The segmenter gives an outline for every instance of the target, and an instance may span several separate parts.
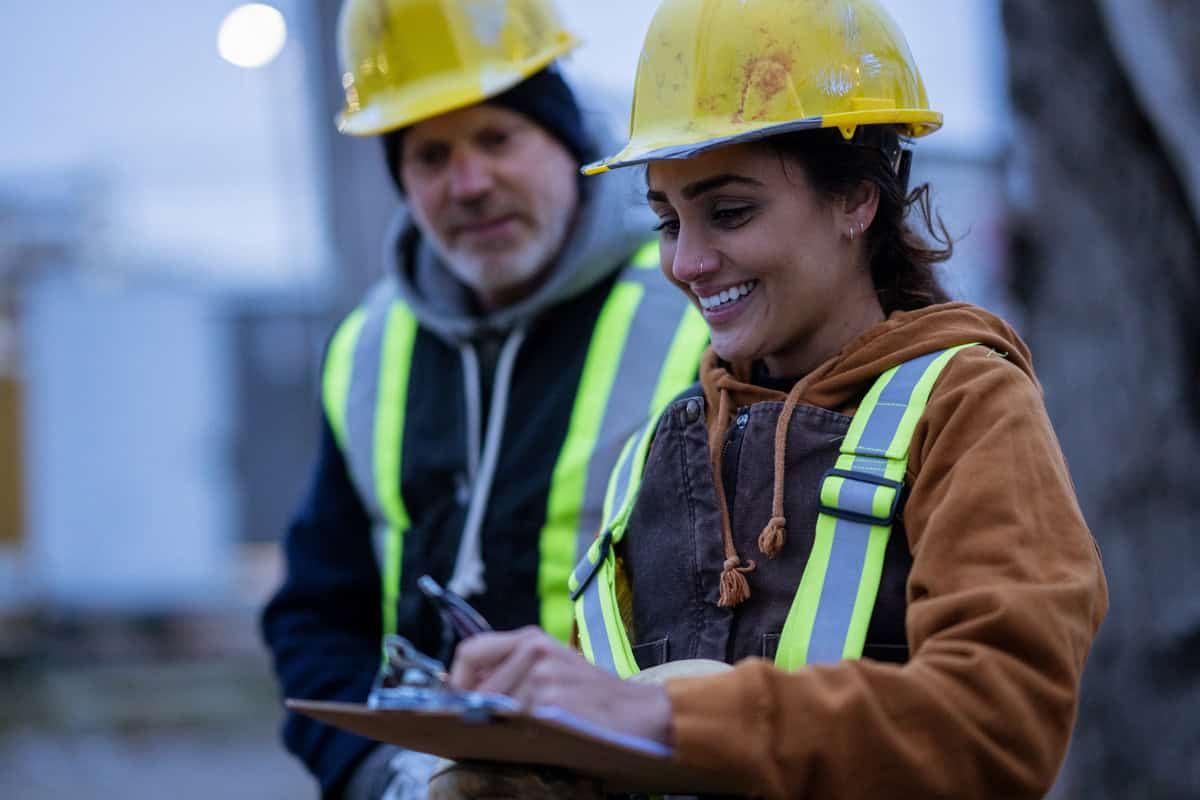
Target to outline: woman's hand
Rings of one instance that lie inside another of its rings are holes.
[[[526,709],[542,706],[555,706],[577,716],[610,729],[667,744],[671,743],[670,702],[663,686],[627,682],[590,664],[578,653],[565,647],[538,628],[530,626],[511,632],[481,634],[465,640],[458,647],[449,678],[450,684],[465,690],[505,694],[516,699]]]

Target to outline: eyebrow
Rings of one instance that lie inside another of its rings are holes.
[[[757,187],[763,186],[762,182],[749,177],[733,174],[721,174],[695,182],[684,187],[682,193],[685,199],[691,200],[704,194],[726,186],[730,184],[744,184]],[[646,194],[647,201],[664,203],[668,202],[665,193],[651,189]]]

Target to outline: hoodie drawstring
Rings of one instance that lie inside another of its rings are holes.
[[[772,503],[772,516],[758,538],[758,548],[769,558],[774,558],[782,549],[786,540],[786,531],[787,523],[784,510],[784,494],[787,436],[791,419],[799,398],[800,383],[798,382],[789,392],[777,422],[774,441],[774,481]]]
[[[730,607],[738,605],[750,598],[750,589],[745,573],[752,571],[757,567],[755,561],[748,561],[744,566],[734,544],[722,474],[722,442],[728,430],[730,413],[729,407],[730,403],[729,393],[724,386],[719,386],[719,400],[717,422],[710,434],[710,454],[716,491],[721,517],[725,559],[720,577],[720,591],[718,605],[722,607]]]
[[[718,401],[717,417],[709,435],[709,448],[715,486],[721,518],[725,560],[720,577],[720,592],[718,605],[724,607],[736,606],[748,599],[751,593],[746,573],[756,570],[756,561],[748,560],[743,563],[734,543],[722,470],[723,444],[730,425],[732,398],[729,384],[738,384],[732,376],[724,374],[716,382]],[[790,422],[800,397],[801,383],[797,382],[788,393],[776,424],[774,446],[772,516],[758,538],[760,552],[772,559],[781,552],[786,540],[787,522],[784,507],[787,443]]]
[[[493,482],[496,474],[515,362],[526,333],[525,328],[517,328],[508,336],[501,350],[493,384],[491,405],[488,415],[488,428],[477,475],[472,486],[468,509],[451,578],[446,587],[465,598],[484,593],[486,589],[485,568],[482,556],[481,531]]]

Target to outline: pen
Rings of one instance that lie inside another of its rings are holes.
[[[442,587],[430,575],[423,575],[418,580],[418,588],[437,608],[444,622],[461,638],[466,638],[480,633],[489,632],[493,629],[483,616],[456,593]]]

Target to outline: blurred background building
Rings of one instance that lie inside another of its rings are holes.
[[[341,100],[333,37],[338,0],[272,0],[274,14],[243,10],[235,0],[0,3],[0,55],[7,77],[0,90],[9,123],[0,128],[0,798],[93,797],[316,797],[315,786],[277,743],[278,705],[267,659],[257,640],[256,613],[280,578],[279,541],[304,488],[317,434],[317,376],[323,344],[337,320],[380,273],[383,230],[397,202],[375,141],[338,137],[331,122]],[[1009,295],[1011,197],[1033,198],[1010,103],[1004,10],[1000,0],[885,0],[905,31],[946,127],[918,147],[913,178],[934,184],[934,200],[959,245],[945,275],[952,292],[1022,323],[1028,306]],[[588,92],[590,110],[623,127],[641,38],[655,5],[647,0],[558,0],[569,26],[586,41],[565,68]]]

